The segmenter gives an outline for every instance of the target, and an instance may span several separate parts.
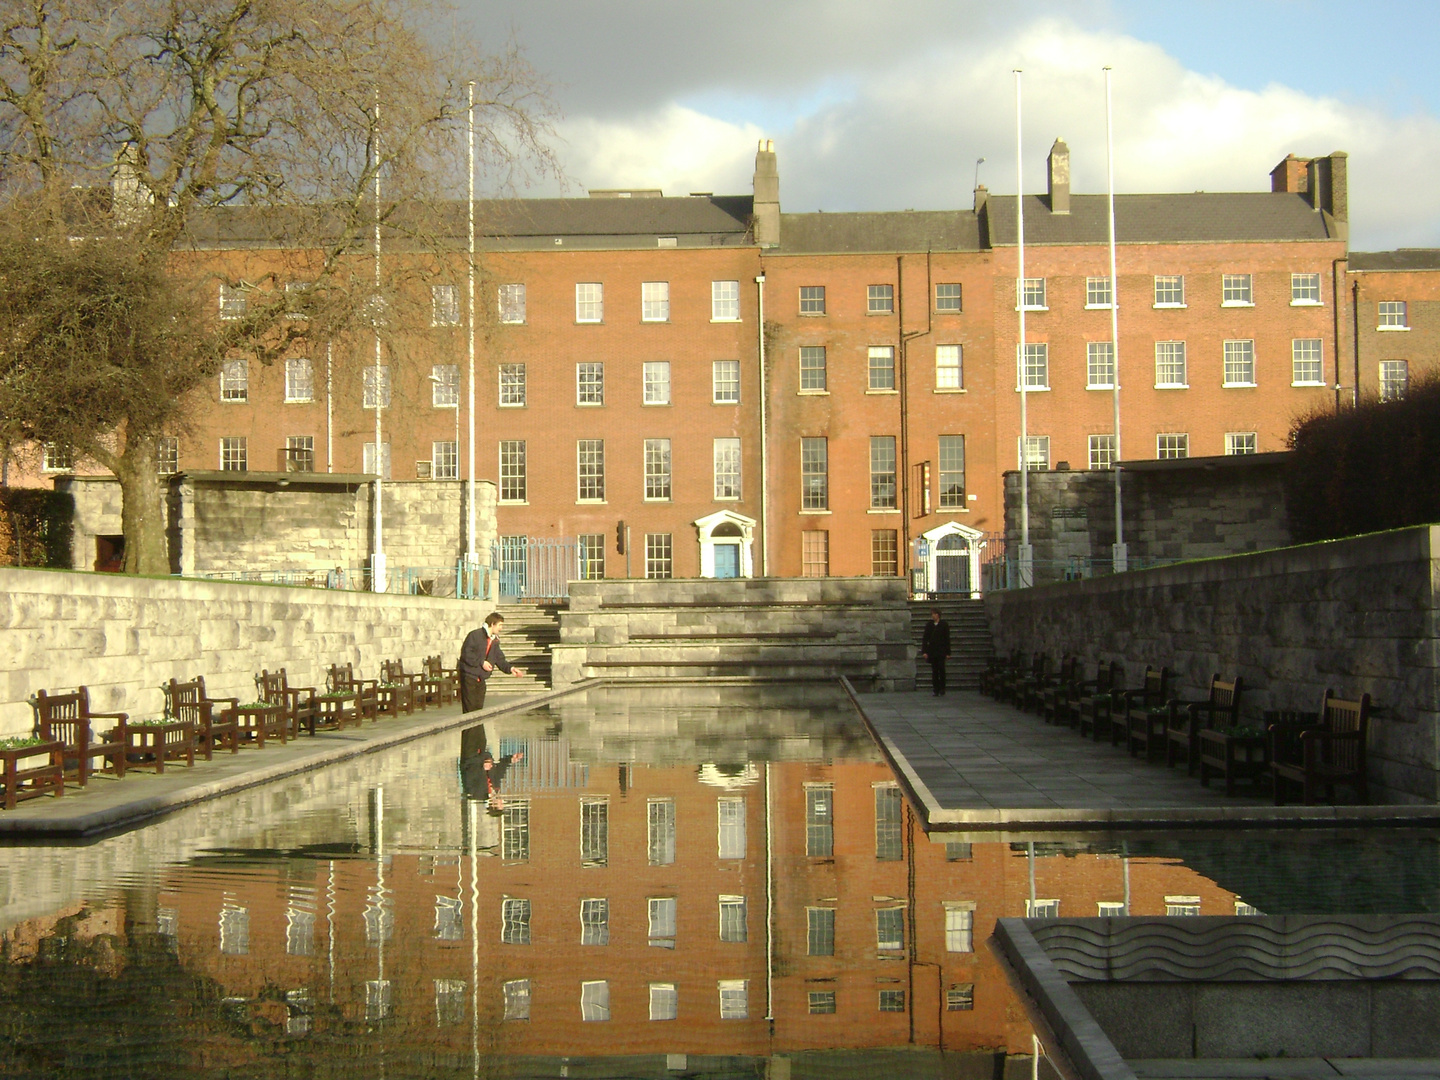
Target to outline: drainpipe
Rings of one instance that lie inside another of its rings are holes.
[[[1116,252],[1115,199],[1111,93],[1111,68],[1105,67],[1107,158],[1109,258],[1111,298],[1112,392],[1114,437],[1114,512],[1116,541],[1112,549],[1112,569],[1116,574],[1128,570],[1128,549],[1124,538],[1121,463],[1120,355],[1118,339],[1118,277]]]
[[[758,339],[760,433],[761,451],[760,508],[761,527],[760,566],[759,577],[768,576],[769,561],[768,557],[769,541],[768,518],[768,442],[764,292],[765,276],[763,272],[755,277],[758,297],[757,333]]]
[[[1360,376],[1361,370],[1359,312],[1359,280],[1352,285],[1352,318],[1354,345],[1354,379],[1352,399],[1352,407],[1358,407],[1359,401]],[[1337,404],[1339,387],[1338,362],[1337,356]]]
[[[905,333],[904,309],[903,256],[896,254],[896,284],[898,329],[897,338],[897,387],[899,395],[899,439],[897,469],[898,479],[897,505],[901,513],[901,532],[897,555],[902,564],[900,568],[907,581],[907,591],[909,586],[911,554],[910,547],[908,448],[907,369],[908,339]]]

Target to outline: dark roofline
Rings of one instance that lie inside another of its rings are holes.
[[[1390,251],[1372,252],[1350,252],[1348,269],[1352,272],[1395,272],[1440,270],[1440,248],[1401,248]]]
[[[1293,455],[1292,450],[1251,454],[1223,455],[1160,460],[1142,459],[1120,462],[1119,467],[1124,471],[1143,472],[1212,471],[1218,469],[1277,467],[1284,466]]]

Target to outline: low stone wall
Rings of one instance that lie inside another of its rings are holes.
[[[0,568],[0,655],[7,657],[0,683],[0,736],[30,732],[33,714],[27,701],[38,690],[88,685],[97,711],[123,711],[139,716],[159,715],[163,702],[159,687],[171,678],[187,679],[203,675],[212,694],[254,700],[253,675],[264,668],[286,667],[292,684],[322,686],[329,664],[352,662],[365,677],[377,677],[381,660],[400,658],[414,671],[425,656],[438,653],[453,665],[465,634],[479,623],[492,607],[473,601],[189,580],[139,578],[120,575]]]
[[[986,600],[998,655],[1018,648],[1043,651],[1055,657],[1075,651],[1089,667],[1098,661],[1122,660],[1132,686],[1148,664],[1169,666],[1177,672],[1179,696],[1199,696],[1213,673],[1243,676],[1247,685],[1244,711],[1258,716],[1266,708],[1317,710],[1325,687],[1350,697],[1369,692],[1381,714],[1372,720],[1369,748],[1374,802],[1434,802],[1440,795],[1440,609],[1440,526],[1431,526],[987,595]]]
[[[570,583],[569,609],[561,612],[561,643],[552,649],[552,681],[557,687],[594,677],[719,677],[832,680],[843,673],[871,690],[913,689],[915,661],[906,584],[899,578],[764,578],[758,579],[613,580]]]

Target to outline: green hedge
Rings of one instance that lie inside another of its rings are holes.
[[[1325,540],[1388,529],[1440,522],[1440,378],[1412,382],[1404,399],[1388,402],[1371,401],[1338,413],[1314,414],[1302,420],[1290,435],[1294,455],[1287,472],[1287,503],[1292,534],[1296,542]]]
[[[0,566],[22,566],[56,568],[70,568],[74,501],[71,495],[50,490],[30,488],[0,488]]]

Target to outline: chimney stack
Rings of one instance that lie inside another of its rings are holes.
[[[1300,158],[1290,154],[1271,171],[1272,192],[1303,195],[1314,210],[1329,214],[1336,237],[1344,238],[1348,236],[1348,155],[1341,150],[1324,157]]]
[[[1052,146],[1047,160],[1048,186],[1050,209],[1053,214],[1070,214],[1070,157],[1068,147],[1062,138],[1057,138]]]
[[[755,242],[762,248],[777,247],[780,242],[780,209],[778,167],[773,140],[761,140],[758,146],[753,179],[754,198],[753,203],[754,234]]]
[[[986,185],[982,184],[978,184],[974,190],[974,202],[973,209],[977,214],[984,209],[988,201],[988,189]]]

